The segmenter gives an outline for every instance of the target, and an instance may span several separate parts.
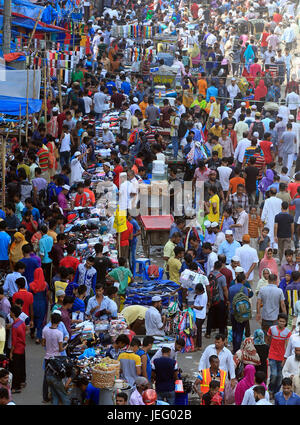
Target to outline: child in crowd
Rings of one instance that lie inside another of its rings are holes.
[[[265,251],[265,249],[269,247],[270,245],[270,237],[268,236],[269,232],[269,228],[265,227],[262,230],[262,232],[260,237],[258,240],[259,249],[258,247],[259,254],[259,258],[260,260],[264,257]]]

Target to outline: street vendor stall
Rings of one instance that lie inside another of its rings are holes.
[[[163,246],[168,241],[169,237],[170,228],[174,220],[173,215],[155,216],[145,215],[140,217],[141,223],[141,236],[143,248],[145,253],[149,258],[150,252],[150,247],[157,246]]]

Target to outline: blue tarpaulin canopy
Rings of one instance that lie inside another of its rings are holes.
[[[11,9],[13,13],[17,13],[26,16],[36,19],[38,17],[39,11],[44,7],[36,5],[27,0],[11,0]],[[4,0],[0,0],[0,8],[4,9]]]
[[[35,23],[35,21],[34,20],[21,17],[18,17],[12,16],[12,27],[20,27],[31,30],[32,31],[34,27]],[[59,30],[54,28],[50,28],[37,24],[36,31],[51,32],[60,32]],[[3,28],[3,16],[0,16],[0,28]]]
[[[21,115],[24,116],[26,115],[26,98],[13,97],[5,96],[0,96],[0,113],[10,115],[19,116],[20,112],[20,104],[21,106]],[[31,97],[28,101],[28,108],[29,114],[35,113],[39,112],[42,106],[42,100],[36,99],[31,99]]]

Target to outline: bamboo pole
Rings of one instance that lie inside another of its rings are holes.
[[[29,70],[27,67],[27,79],[26,96],[26,121],[25,134],[25,138],[27,144],[28,134],[28,130],[29,112]]]
[[[38,15],[32,32],[27,46],[27,52],[28,52],[33,38],[35,33],[38,22],[42,12],[44,11],[46,7],[44,7],[44,8],[40,10]]]
[[[60,113],[62,113],[63,109],[62,98],[61,81],[61,71],[62,70],[58,69],[58,83],[59,97]]]
[[[5,172],[6,153],[6,141],[4,141],[3,137],[1,137],[2,149],[2,175],[3,173],[2,180],[2,208],[4,211],[5,201],[5,177],[6,179]]]

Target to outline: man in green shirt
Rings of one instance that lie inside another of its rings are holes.
[[[75,69],[76,70],[72,72],[71,77],[71,81],[72,83],[77,82],[79,82],[82,87],[82,84],[84,79],[84,75],[81,69],[79,64],[77,64]]]
[[[110,281],[119,283],[118,288],[118,293],[117,302],[119,311],[121,311],[125,300],[126,289],[127,289],[129,283],[133,282],[133,277],[132,273],[128,267],[127,266],[127,261],[125,258],[121,257],[118,260],[119,266],[114,269],[110,272],[108,273],[107,278]]]

